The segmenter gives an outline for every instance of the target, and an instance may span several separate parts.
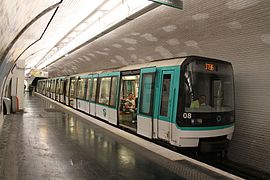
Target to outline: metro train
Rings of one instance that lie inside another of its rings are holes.
[[[222,152],[227,149],[234,130],[235,115],[234,104],[234,80],[232,64],[225,61],[205,57],[193,56],[158,60],[143,64],[127,66],[111,70],[106,70],[97,72],[73,75],[39,80],[36,88],[39,93],[73,108],[95,117],[97,117],[111,124],[131,131],[144,137],[161,141],[177,147],[190,147],[197,148],[202,152]]]

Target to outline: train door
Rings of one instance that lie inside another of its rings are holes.
[[[113,123],[111,124],[117,125],[118,123],[118,112],[119,92],[120,76],[120,72],[115,72],[110,74],[113,76],[111,78],[110,91],[109,106],[111,106],[107,109],[108,111],[108,122]]]
[[[65,103],[65,96],[66,92],[65,94],[66,88],[65,83],[66,85],[66,80],[65,79],[61,79],[60,82],[59,98],[59,100],[61,103]]]
[[[91,80],[90,91],[90,114],[94,116],[96,116],[96,102],[97,92],[97,88],[98,74],[94,74],[96,75],[93,75],[91,79],[93,80]]]
[[[52,80],[51,91],[51,97],[54,101],[55,99],[55,90],[56,80],[54,79]]]
[[[86,99],[88,103],[87,108],[88,109],[86,109],[88,114],[90,114],[91,110],[91,99],[92,91],[91,93],[92,85],[92,75],[89,75],[88,78],[86,94]]]
[[[77,108],[76,94],[77,90],[76,92],[77,82],[77,78],[75,77],[71,77],[70,80],[69,96],[69,105],[74,108]]]
[[[139,84],[140,74],[140,70],[132,70],[128,71],[125,71],[121,72],[121,76],[120,83],[121,85],[119,98],[120,98],[118,105],[118,122],[119,126],[130,129],[131,130],[135,132],[137,131],[137,114],[138,98]]]
[[[55,87],[56,85],[55,92],[55,100],[59,102],[59,91],[60,85],[59,81],[61,80],[57,79],[56,80],[56,84]]]
[[[87,99],[86,101],[87,93],[86,94],[87,90],[88,78],[87,76],[82,76],[80,77],[79,77],[77,81],[76,92],[76,98],[77,106],[76,108],[81,111],[89,113],[89,104]]]
[[[51,80],[48,80],[47,83],[47,89],[46,96],[50,98],[50,90],[51,84]]]
[[[65,101],[66,105],[70,106],[68,105],[70,105],[69,102],[69,98],[70,94],[69,96],[70,88],[70,77],[66,78],[65,82],[66,80],[66,85],[65,89],[66,87],[65,94]]]
[[[51,98],[52,96],[51,97],[52,87],[52,80],[49,81],[49,86],[48,97]]]
[[[138,111],[137,122],[138,120],[137,127],[137,133],[146,137],[151,138],[153,137],[153,105],[154,97],[156,68],[155,67],[153,68],[146,68],[141,70],[140,77],[139,99],[138,106]]]
[[[176,89],[178,85],[177,81],[175,81],[176,79],[176,75],[178,74],[176,68],[172,67],[173,68],[165,68],[161,69],[159,78],[160,82],[158,89],[159,95],[155,96],[157,97],[157,101],[159,105],[157,111],[158,109],[157,116],[157,124],[158,138],[163,140],[170,141],[172,138],[173,130],[172,126],[174,119],[174,113],[176,98],[175,99],[176,93]]]

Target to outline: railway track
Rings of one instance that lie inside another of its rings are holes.
[[[226,158],[222,158],[222,156],[220,155],[215,156],[211,155],[200,154],[199,156],[197,155],[189,156],[207,164],[217,168],[235,175],[241,177],[245,179],[252,180],[269,180],[270,178],[270,174],[263,172],[236,162],[230,160],[225,157]]]

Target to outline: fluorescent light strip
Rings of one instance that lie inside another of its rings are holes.
[[[77,36],[78,35],[74,35],[74,31],[75,33],[79,33],[82,31],[78,29],[76,30],[73,29],[75,27],[72,27],[72,31],[64,36],[63,39],[51,48],[51,50],[46,53],[43,57],[42,59],[35,63],[34,62],[30,64],[31,68],[35,68],[46,61],[46,59],[50,58],[55,52],[51,53],[52,49],[56,47],[58,48],[58,50],[65,46],[65,45]],[[87,3],[87,9],[86,7],[80,8],[79,6],[78,10],[80,15],[78,16],[79,18],[83,18],[83,16],[80,16],[84,14],[84,18],[86,16],[92,15],[91,14],[96,11],[99,7],[107,2],[107,0],[97,0],[99,1],[95,1],[91,2],[91,6],[88,5],[87,2],[81,3],[77,3],[81,5],[86,5]],[[72,24],[77,23],[81,21],[81,19],[76,19],[77,16],[72,16],[74,17],[70,18],[70,21]],[[66,43],[64,43],[61,41],[66,38],[68,38],[68,42],[66,39]],[[83,25],[87,27],[83,27],[83,28],[87,28],[88,26],[87,24]],[[83,30],[85,29],[81,29]],[[48,55],[49,54],[51,55]]]
[[[103,32],[107,29],[118,23],[142,9],[154,3],[150,1],[146,0],[125,0],[124,2],[121,0],[111,0],[99,9],[98,9],[96,13],[76,28],[74,30],[77,34],[77,36],[68,42],[65,37],[64,39],[66,46],[63,47],[57,46],[59,50],[46,60],[39,65],[37,69],[41,69],[45,67],[49,64],[62,57],[69,52],[80,45],[92,38]],[[88,29],[83,30],[86,26]],[[63,44],[63,40],[59,44]],[[66,36],[69,37],[69,35]]]

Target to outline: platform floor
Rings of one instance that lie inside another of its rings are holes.
[[[172,161],[157,154],[94,124],[76,115],[69,112],[43,98],[34,96],[25,95],[25,108],[24,112],[9,115],[5,117],[0,134],[0,179],[5,179],[10,180],[14,179],[31,180],[50,179],[81,180],[85,179],[89,180],[106,179],[167,179],[230,179],[219,174],[193,164],[187,160],[176,161]]]

